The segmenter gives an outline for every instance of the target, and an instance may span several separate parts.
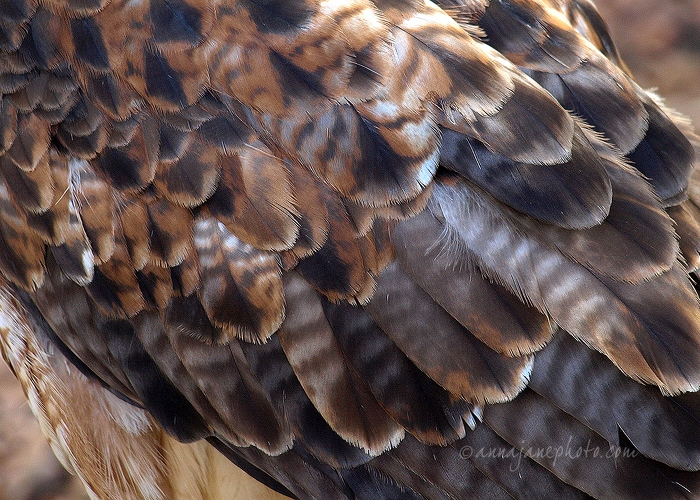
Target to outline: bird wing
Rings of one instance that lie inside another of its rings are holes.
[[[589,1],[257,0],[13,0],[0,7],[0,271],[3,277],[3,351],[27,391],[51,441],[96,497],[169,498],[177,471],[199,467],[219,476],[228,474],[215,449],[256,478],[288,496],[327,498],[671,497],[699,490],[700,441],[696,435],[700,381],[700,308],[690,275],[700,267],[700,191],[692,176],[694,152],[690,125],[636,85],[624,67],[596,10]],[[201,471],[197,491],[215,487]]]

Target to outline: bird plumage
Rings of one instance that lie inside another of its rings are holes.
[[[689,124],[632,81],[593,5],[586,0],[342,0],[143,0],[13,0],[0,7],[0,293],[2,353],[20,380],[55,452],[97,498],[226,498],[243,484],[243,471],[278,492],[257,485],[239,495],[283,494],[300,498],[581,498],[692,497],[700,492],[697,391],[700,387],[700,307],[693,280],[700,252],[700,192],[693,172],[695,137]]]

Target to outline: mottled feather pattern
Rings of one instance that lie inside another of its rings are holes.
[[[145,0],[11,0],[0,6],[0,345],[24,387],[51,443],[96,498],[220,498],[233,492],[234,465],[278,493],[301,498],[637,498],[647,493],[673,499],[700,492],[697,393],[700,386],[700,306],[690,275],[700,267],[700,180],[693,171],[697,141],[688,122],[633,82],[592,3],[585,0]],[[619,461],[529,455],[521,450],[562,446],[571,445],[633,450]],[[104,433],[90,423],[70,429],[80,391],[92,394],[91,419],[114,415]],[[519,467],[471,452],[489,447],[517,454]]]

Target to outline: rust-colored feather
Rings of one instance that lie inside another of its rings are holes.
[[[298,214],[294,201],[294,194],[289,172],[283,160],[275,155],[262,143],[258,141],[244,148],[236,155],[221,158],[222,172],[218,187],[207,204],[210,212],[234,234],[249,244],[260,248],[272,250],[281,250],[290,248],[297,238],[299,229],[297,220]]]
[[[277,330],[283,319],[285,309],[279,260],[275,254],[254,248],[240,240],[219,222],[211,218],[196,221],[195,228],[195,246],[201,266],[201,284],[198,294],[211,322],[221,330],[222,338],[215,340],[224,343],[237,337],[250,342],[263,342]]]
[[[35,113],[29,114],[18,114],[17,134],[6,154],[18,168],[28,172],[34,169],[46,155],[49,147],[50,137],[49,128],[50,124],[46,121],[42,119]]]

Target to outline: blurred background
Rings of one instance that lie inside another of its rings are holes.
[[[700,123],[700,0],[594,0],[607,22],[613,37],[625,60],[643,88],[656,88],[670,106],[692,118],[698,131]]]
[[[646,88],[656,88],[670,106],[691,117],[696,124],[700,124],[700,0],[597,0],[597,4],[608,24],[623,57],[641,85]],[[39,428],[28,407],[21,389],[4,362],[0,361],[0,500],[83,500],[87,498],[77,481],[65,472],[55,459],[40,433]]]

